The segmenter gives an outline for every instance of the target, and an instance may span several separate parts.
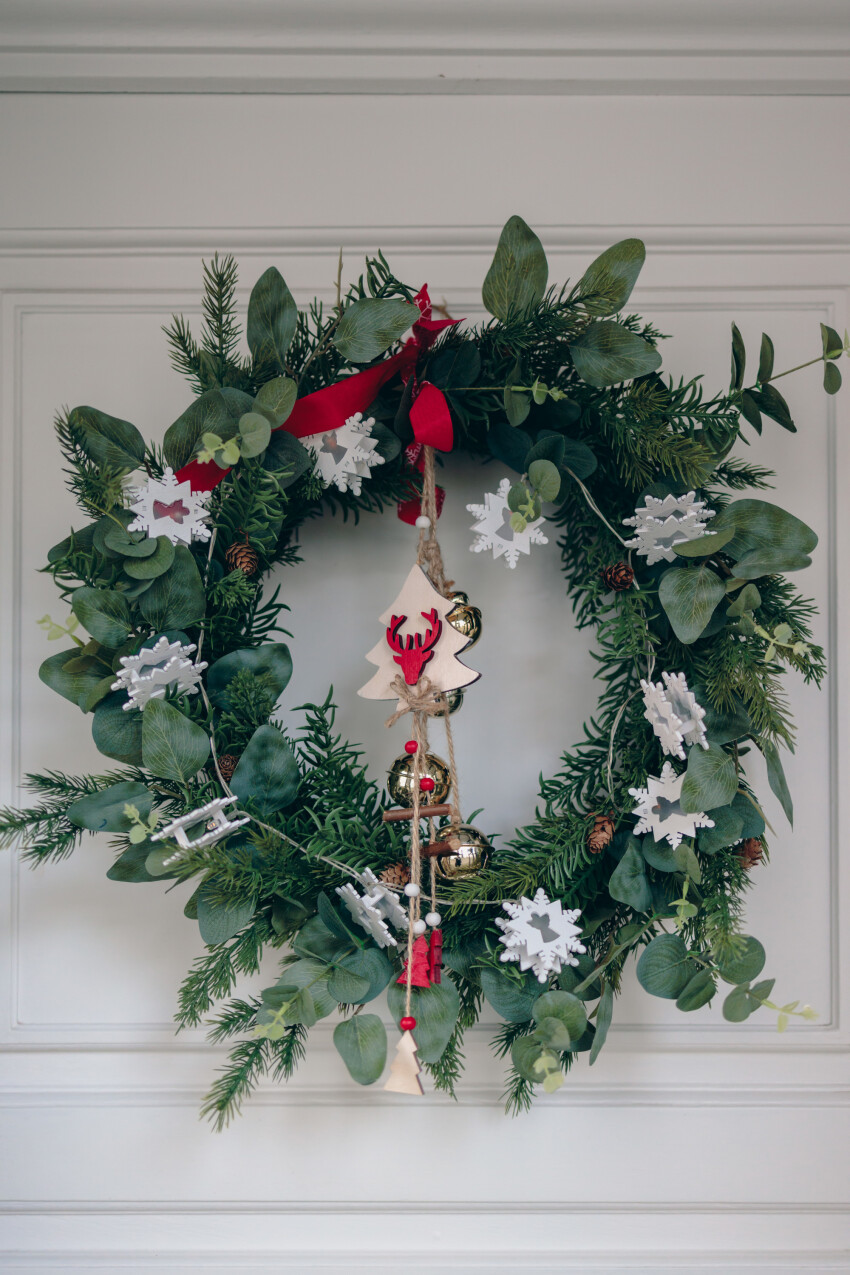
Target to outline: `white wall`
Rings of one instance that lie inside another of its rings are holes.
[[[107,883],[108,848],[90,843],[73,860],[34,875],[4,861],[3,972],[0,981],[1,1268],[5,1270],[174,1270],[471,1271],[847,1271],[848,1007],[838,938],[848,890],[840,871],[844,722],[842,556],[846,545],[848,396],[825,400],[816,370],[786,383],[801,435],[770,431],[752,453],[779,470],[778,497],[819,530],[822,546],[800,585],[818,597],[833,673],[823,696],[792,683],[802,742],[789,768],[798,814],[793,835],[776,815],[771,867],[758,871],[750,912],[782,994],[814,1002],[821,1019],[778,1036],[766,1017],[732,1028],[714,1010],[685,1018],[628,986],[607,1048],[591,1072],[582,1062],[559,1094],[516,1122],[500,1114],[500,1070],[488,1054],[486,1026],[472,1034],[459,1104],[431,1096],[417,1106],[350,1085],[326,1031],[316,1030],[306,1066],[287,1089],[264,1087],[238,1124],[218,1137],[196,1119],[198,1100],[220,1059],[197,1034],[174,1039],[170,1022],[178,980],[202,946],[175,890]],[[782,362],[817,353],[819,319],[844,331],[850,284],[849,186],[843,152],[850,116],[846,100],[804,97],[650,97],[598,96],[387,96],[386,60],[369,96],[223,96],[18,95],[1,101],[3,181],[0,193],[2,580],[2,801],[28,769],[96,763],[81,718],[36,681],[44,649],[34,621],[57,602],[37,567],[73,517],[51,442],[51,413],[60,403],[93,402],[158,437],[188,398],[169,366],[160,325],[174,309],[197,311],[200,257],[217,249],[238,254],[245,289],[268,263],[278,264],[299,300],[329,290],[340,243],[349,259],[383,246],[401,274],[472,317],[499,225],[516,210],[542,233],[554,279],[576,274],[594,253],[623,234],[642,234],[650,251],[635,304],[670,333],[665,365],[721,387],[727,377],[728,323],[735,316],[752,346],[767,328]],[[452,573],[485,609],[486,636],[475,652],[487,680],[456,719],[465,796],[487,809],[486,827],[508,831],[531,814],[537,774],[574,740],[594,701],[587,650],[560,595],[554,543],[512,572],[469,552],[467,504],[495,472],[450,463],[444,545]],[[343,730],[363,741],[377,770],[397,751],[375,706],[355,699],[375,621],[409,563],[410,532],[390,517],[352,529],[328,521],[305,531],[305,567],[282,576],[291,607],[296,676],[288,706],[337,687]],[[536,619],[520,676],[511,677],[517,615]],[[324,617],[329,593],[345,614],[345,644]],[[519,749],[509,736],[494,690],[509,696]],[[57,34],[50,67],[77,65]]]

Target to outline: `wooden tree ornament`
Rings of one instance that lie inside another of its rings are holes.
[[[396,1048],[396,1054],[390,1068],[390,1074],[383,1088],[387,1091],[423,1096],[424,1092],[419,1076],[421,1071],[418,1060],[416,1043],[410,1030],[405,1030],[402,1035]]]
[[[377,673],[357,692],[361,697],[373,699],[398,699],[393,683],[399,676],[407,686],[415,687],[424,674],[436,693],[463,688],[476,681],[480,674],[464,665],[456,656],[469,644],[469,639],[454,628],[446,619],[457,605],[436,590],[419,564],[412,567],[396,600],[380,617],[386,633],[365,658],[377,666]],[[399,708],[405,707],[399,698]]]

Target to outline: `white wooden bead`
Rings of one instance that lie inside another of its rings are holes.
[[[430,520],[426,515],[421,515],[415,519],[415,528],[422,530],[426,530],[430,528]]]
[[[420,887],[417,883],[410,882],[404,886],[404,894],[410,898],[418,897],[420,893]]]
[[[442,916],[437,912],[428,912],[425,918],[426,924],[432,928],[440,927]]]
[[[417,920],[413,926],[413,934],[420,937],[426,931],[426,923],[422,920]]]

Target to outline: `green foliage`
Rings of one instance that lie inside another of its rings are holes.
[[[782,682],[790,670],[819,685],[826,666],[810,632],[814,609],[779,573],[808,565],[817,537],[777,505],[735,494],[770,486],[771,472],[729,454],[745,427],[795,426],[774,380],[774,344],[763,334],[756,383],[748,385],[744,340],[733,330],[732,389],[711,397],[697,378],[676,382],[659,376],[661,332],[623,311],[645,258],[639,240],[626,240],[602,253],[573,287],[551,288],[541,241],[518,217],[503,232],[483,289],[490,318],[478,327],[450,328],[417,356],[416,375],[445,393],[459,450],[504,461],[519,475],[508,497],[516,528],[554,504],[565,582],[578,627],[594,627],[599,701],[581,739],[542,782],[535,817],[496,847],[487,869],[448,887],[440,906],[449,979],[413,993],[420,1056],[438,1088],[453,1094],[462,1069],[464,1032],[476,1022],[484,999],[505,1021],[494,1047],[510,1064],[506,1095],[510,1110],[524,1110],[536,1087],[553,1093],[579,1051],[595,1063],[608,1032],[625,962],[634,953],[643,987],[690,1013],[712,1000],[719,979],[733,982],[723,1013],[741,1021],[759,1007],[810,1018],[809,1007],[772,1005],[760,945],[743,933],[744,900],[751,882],[737,848],[744,837],[764,837],[765,822],[747,777],[747,752],[764,753],[771,786],[791,818],[791,801],[777,749],[795,740]],[[49,551],[47,566],[73,619],[40,622],[47,639],[72,643],[42,664],[41,680],[91,716],[94,742],[128,769],[83,779],[57,774],[34,778],[39,805],[0,813],[0,845],[20,842],[32,863],[65,856],[87,830],[110,832],[116,856],[109,879],[127,883],[193,879],[187,908],[207,946],[181,988],[178,1023],[194,1027],[259,969],[264,952],[287,945],[278,980],[258,998],[226,1002],[212,1022],[212,1039],[231,1042],[231,1055],[204,1107],[220,1128],[263,1075],[287,1077],[303,1054],[307,1029],[343,1007],[334,1040],[355,1081],[374,1084],[385,1062],[386,1038],[378,1016],[360,1011],[386,989],[395,1019],[405,1004],[398,951],[382,951],[336,905],[336,890],[352,873],[396,863],[407,853],[399,826],[382,823],[382,796],[357,749],[336,732],[332,699],[298,709],[300,726],[284,729],[270,719],[292,675],[279,591],[262,594],[265,573],[297,563],[302,526],[325,509],[353,519],[410,496],[411,478],[399,455],[410,438],[411,379],[391,378],[369,408],[384,463],[358,493],[325,490],[314,472],[312,453],[284,428],[297,398],[330,384],[386,352],[419,316],[413,293],[379,253],[329,307],[310,301],[300,313],[277,269],[266,270],[250,294],[244,361],[232,257],[205,263],[200,336],[176,317],[167,331],[173,359],[198,396],[149,450],[133,426],[88,407],[63,414],[56,423],[69,486],[85,513],[85,524]],[[715,825],[677,847],[633,836],[633,789],[659,770],[664,758],[644,712],[640,683],[658,668],[682,670],[705,712],[709,749],[690,748],[682,807],[709,811]],[[213,538],[190,548],[130,531],[123,485],[142,465],[152,476],[206,454],[228,471],[208,501]],[[545,983],[500,962],[495,904],[539,889],[581,911],[586,955]],[[634,587],[612,593],[601,573],[624,558],[622,524],[646,493],[696,491],[717,513],[706,536],[677,548],[677,562],[652,568],[633,554]],[[162,632],[196,643],[207,667],[202,695],[169,694],[136,712],[112,686],[119,660]],[[251,820],[238,834],[170,861],[175,847],[149,841],[156,827],[222,794],[209,739],[238,762],[227,785]],[[846,344],[823,324],[821,347],[826,390],[836,391]],[[609,812],[618,831],[605,852],[592,853],[587,840],[597,813]],[[232,565],[233,546],[251,549],[245,571]]]

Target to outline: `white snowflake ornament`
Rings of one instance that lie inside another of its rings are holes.
[[[533,970],[539,982],[546,983],[550,974],[560,972],[562,964],[578,965],[576,953],[584,953],[586,949],[579,939],[580,929],[575,923],[580,916],[580,909],[564,910],[560,901],[550,902],[544,891],[539,888],[532,900],[522,896],[519,902],[504,901],[502,907],[509,914],[510,920],[496,919],[495,923],[504,933],[502,940],[505,950],[500,957],[501,962],[518,962],[522,971]]]
[[[388,921],[398,930],[406,930],[408,925],[408,914],[393,891],[386,886],[367,868],[362,873],[356,874],[356,879],[365,889],[365,894],[360,895],[351,882],[336,888],[336,892],[356,923],[366,930],[380,947],[397,946],[397,941],[389,929]]]
[[[659,778],[648,775],[645,788],[632,788],[628,790],[638,803],[632,813],[640,818],[634,830],[637,835],[651,832],[656,842],[666,839],[674,850],[685,837],[693,837],[699,827],[714,827],[714,822],[703,812],[683,812],[680,803],[681,790],[685,772],[677,776],[671,764],[666,762]]]
[[[504,556],[508,568],[515,568],[521,554],[529,554],[533,544],[548,544],[547,538],[540,529],[546,520],[542,517],[528,523],[522,532],[515,532],[510,525],[512,513],[507,502],[508,493],[511,487],[511,479],[505,478],[500,483],[496,493],[485,493],[483,505],[471,504],[467,505],[468,512],[472,513],[476,521],[472,528],[476,538],[471,546],[471,551],[476,553],[492,549],[494,560]]]
[[[151,841],[175,840],[179,849],[162,861],[163,867],[167,867],[183,858],[186,854],[216,843],[250,821],[248,815],[231,820],[224,809],[238,800],[235,796],[216,799],[177,819],[166,825],[150,837]],[[203,831],[200,835],[193,837],[190,830],[203,824]]]
[[[664,752],[684,761],[685,755],[684,745],[698,745],[704,749],[709,748],[703,723],[705,711],[697,702],[695,696],[688,688],[685,673],[670,674],[664,670],[662,674],[663,684],[641,680],[645,710],[645,718],[650,722]]]
[[[164,470],[162,480],[150,476],[143,486],[128,489],[130,511],[136,515],[135,520],[129,524],[128,531],[144,531],[151,539],[163,534],[175,544],[190,545],[193,540],[209,541],[211,531],[205,520],[207,493],[193,493],[189,480],[178,481],[170,467]]]
[[[370,477],[371,468],[384,463],[383,458],[376,452],[377,441],[371,437],[371,430],[375,423],[374,418],[363,419],[363,413],[359,412],[347,418],[339,428],[323,434],[305,437],[302,441],[315,457],[317,471],[326,486],[335,485],[341,491],[350,491],[356,495],[360,494],[362,479]]]
[[[632,540],[624,542],[625,547],[635,549],[638,555],[646,557],[648,566],[662,560],[676,561],[675,546],[700,538],[705,533],[707,520],[715,516],[715,511],[708,509],[703,501],[697,500],[694,490],[682,496],[668,495],[661,499],[647,494],[644,507],[636,509],[634,516],[623,520],[624,525],[635,527],[636,533]]]
[[[126,690],[129,699],[122,707],[126,710],[137,708],[142,710],[151,699],[163,698],[169,689],[186,694],[198,693],[202,671],[208,667],[206,662],[194,663],[186,657],[196,650],[195,644],[184,645],[177,641],[170,642],[163,634],[152,647],[142,648],[137,654],[120,658],[121,669],[117,673],[110,690]]]

